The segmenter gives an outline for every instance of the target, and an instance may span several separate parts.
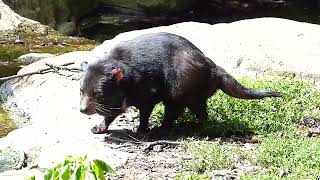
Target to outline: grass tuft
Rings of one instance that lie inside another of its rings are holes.
[[[185,147],[186,147],[187,151],[191,153],[193,160],[188,165],[189,169],[194,172],[198,174],[202,174],[207,173],[213,170],[229,169],[230,170],[234,168],[236,163],[241,157],[241,151],[239,147],[235,145],[230,145],[220,144],[219,142],[215,142],[209,143],[205,141],[199,141],[201,142],[193,143],[186,143]]]
[[[320,179],[320,139],[316,138],[310,138],[280,137],[270,136],[263,141],[259,147],[258,151],[256,152],[257,156],[256,164],[264,168],[266,170],[260,172],[257,174],[248,174],[243,176],[244,179],[255,179],[259,177],[263,177],[267,179],[273,179],[277,177],[288,179]]]

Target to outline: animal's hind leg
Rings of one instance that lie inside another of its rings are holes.
[[[166,103],[165,104],[165,112],[164,119],[160,128],[162,130],[167,131],[171,129],[174,121],[175,120],[181,115],[184,110],[184,106],[178,103],[172,102],[168,102]]]

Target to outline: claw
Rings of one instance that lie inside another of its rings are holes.
[[[108,127],[103,126],[105,125],[99,124],[101,125],[97,125],[92,128],[91,131],[93,134],[103,134],[108,132]]]

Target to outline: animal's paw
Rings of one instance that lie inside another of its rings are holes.
[[[91,131],[93,134],[103,134],[108,132],[108,127],[104,127],[106,126],[99,124],[101,125],[97,125],[92,128]]]

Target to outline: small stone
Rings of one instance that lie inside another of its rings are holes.
[[[315,134],[320,135],[320,128],[318,127],[313,130],[313,134]]]
[[[163,151],[163,147],[160,145],[156,145],[153,147],[153,151],[158,152],[162,152]]]
[[[249,166],[251,167],[246,167],[245,171],[246,169],[246,172],[254,173],[252,172],[256,172],[260,169],[259,168],[258,166]]]
[[[183,156],[182,159],[185,160],[192,160],[192,156],[190,155],[185,155],[187,156]]]
[[[258,137],[253,136],[250,141],[250,143],[255,144],[259,142],[257,138]]]
[[[247,151],[252,150],[256,148],[255,145],[254,145],[251,143],[245,143],[242,148],[242,149]]]
[[[16,39],[14,43],[17,44],[24,44],[24,41],[20,39]]]
[[[286,171],[282,170],[279,172],[279,176],[281,177],[283,177],[287,176],[288,173]]]

